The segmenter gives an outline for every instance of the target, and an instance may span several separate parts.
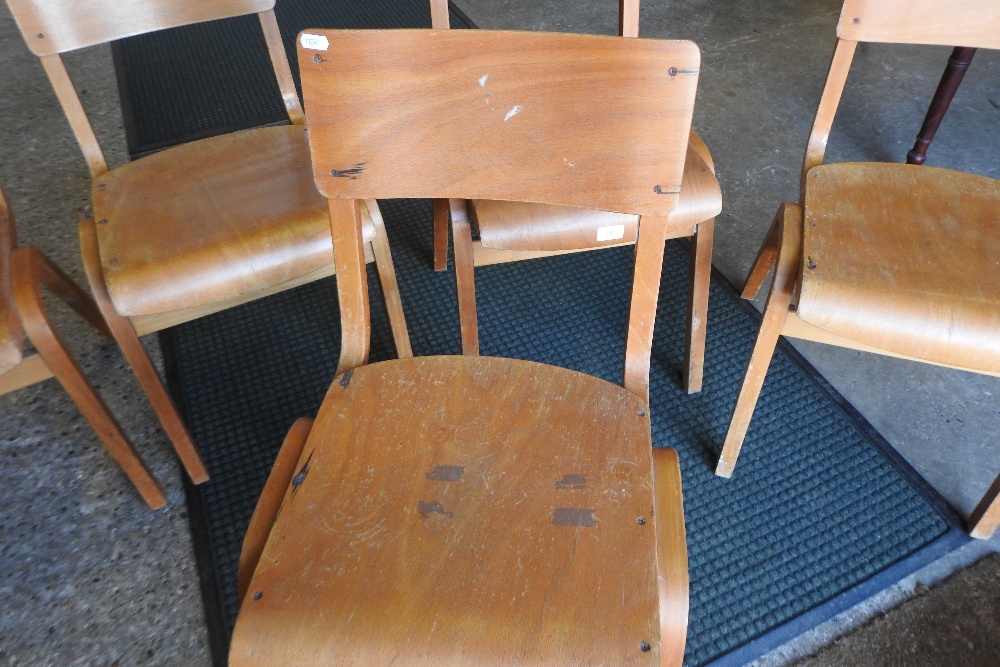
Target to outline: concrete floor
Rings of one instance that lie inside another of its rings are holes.
[[[51,380],[0,399],[0,665],[209,665],[208,646],[178,470],[161,431],[115,347],[87,331],[72,315],[56,310],[56,318],[93,379],[166,488],[169,508],[149,513],[59,386]],[[801,158],[827,65],[840,6],[839,1],[753,0],[737,3],[690,0],[647,2],[642,9],[642,36],[692,38],[703,47],[703,67],[695,125],[713,152],[724,191],[725,210],[717,225],[715,263],[733,282],[741,282],[779,203],[796,198]],[[797,346],[962,516],[968,515],[998,471],[996,435],[1000,430],[1000,380],[805,343]],[[83,284],[74,222],[87,213],[90,178],[37,60],[28,53],[4,5],[0,12],[0,170],[17,215],[21,242],[36,244]],[[836,657],[830,650],[801,664],[856,664],[862,655],[879,665],[885,646],[912,642],[912,636],[983,635],[974,641],[981,655],[996,656],[997,601],[988,604],[970,594],[997,580],[965,567],[1000,547],[1000,536],[988,542],[976,542],[758,661],[762,665],[788,664],[812,654],[842,634],[875,618],[882,619],[858,631],[875,635]],[[904,160],[948,54],[948,49],[870,45],[860,50],[828,152],[828,160]],[[1000,124],[1000,60],[995,53],[979,53],[932,149],[929,163],[998,177],[997,150]],[[615,31],[617,3],[607,0],[507,0],[459,0],[459,4],[480,27],[608,33]],[[94,48],[67,58],[112,165],[126,160],[119,107],[107,48]],[[928,613],[885,612],[916,594],[974,612],[960,631],[945,626]],[[910,664],[940,664],[938,655],[902,653]],[[925,589],[955,572],[957,584]],[[980,566],[995,574],[999,558]]]

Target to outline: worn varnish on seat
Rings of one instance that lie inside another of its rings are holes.
[[[902,164],[856,163],[822,165],[833,122],[859,41],[874,41],[1000,48],[1000,12],[994,4],[971,0],[958,0],[945,4],[931,0],[846,0],[837,29],[838,38],[805,154],[800,183],[800,203],[783,203],[747,279],[743,297],[754,298],[773,266],[774,273],[760,329],[734,409],[716,473],[731,477],[778,338],[782,335],[988,374],[1000,376],[1000,181],[964,172]],[[1000,523],[1000,480],[998,476],[967,521],[971,535],[988,539]]]
[[[625,391],[608,392],[607,382],[566,369],[494,358],[416,358],[361,367],[332,386],[307,440],[276,525],[248,590],[232,644],[230,664],[415,665],[590,664],[655,665],[659,647],[650,424],[644,401]]]

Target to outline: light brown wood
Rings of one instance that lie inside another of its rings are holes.
[[[384,297],[398,358],[404,358],[413,356],[404,315],[385,224],[375,199],[364,201],[362,219],[371,219],[373,226],[372,240],[365,244],[373,249],[381,287]],[[364,230],[361,237],[364,238]]]
[[[450,17],[448,0],[430,0],[431,27],[435,29],[450,29]]]
[[[691,245],[690,274],[690,291],[685,336],[684,384],[688,393],[696,393],[701,392],[703,381],[705,346],[707,331],[709,291],[710,286],[714,229],[714,219],[699,223]]]
[[[655,216],[643,216],[640,220],[639,234],[636,246],[626,339],[623,379],[623,386],[647,402],[649,401],[649,374],[653,333],[659,294],[665,236],[666,219]]]
[[[625,37],[639,37],[639,0],[619,0],[619,35]]]
[[[22,357],[17,364],[11,367],[7,371],[0,375],[0,396],[54,377],[52,370],[48,368],[43,359],[37,354],[29,353]]]
[[[330,199],[328,203],[337,275],[337,283],[341,325],[341,352],[337,373],[342,374],[367,363],[370,350],[370,317],[368,287],[364,261],[360,201]]]
[[[434,267],[435,271],[443,271],[447,269],[448,240],[449,210],[448,201],[445,199],[433,199],[433,213]]]
[[[657,549],[657,564],[661,641],[661,665],[680,665],[683,661],[689,605],[688,595],[689,587],[684,511],[679,460],[675,450],[663,448],[653,448],[654,483],[654,509]]]
[[[474,261],[474,266],[478,267],[496,264],[527,260],[603,249],[604,248],[634,245],[634,241],[590,248],[554,251],[532,250],[521,251],[496,249],[483,246],[480,241],[476,240],[472,242]],[[682,229],[669,231],[666,238],[678,238],[690,236],[692,231],[686,227]]]
[[[789,307],[798,276],[798,264],[801,257],[802,211],[801,206],[785,203],[778,211],[775,222],[779,230],[781,245],[771,286],[757,338],[749,359],[739,394],[732,413],[726,438],[715,473],[726,478],[731,477],[738,457],[772,357],[789,311]]]
[[[946,365],[1000,374],[1000,267],[996,251],[1000,246],[1000,181],[968,173],[916,165],[873,163],[846,163],[817,167],[808,174],[806,186],[804,239],[800,270],[803,274],[797,312],[802,320],[836,335],[905,356]]]
[[[151,509],[162,507],[166,501],[157,482],[128,439],[104,402],[97,394],[55,330],[44,306],[42,291],[43,286],[66,302],[92,322],[101,320],[96,307],[86,294],[36,248],[30,246],[16,249],[11,257],[14,291],[19,314],[28,337],[40,356],[88,421],[111,455],[134,485]]]
[[[31,51],[39,56],[52,55],[157,30],[217,19],[270,10],[274,7],[274,0],[7,0],[8,5]]]
[[[751,300],[755,299],[760,289],[777,260],[781,240],[780,235],[780,226],[776,218],[770,227],[747,276],[741,295],[743,299]]]
[[[822,164],[834,118],[842,95],[857,46],[856,42],[837,39],[828,75],[809,138],[802,168],[800,202],[804,197],[805,177],[812,168]]]
[[[108,172],[108,167],[102,151],[63,62],[59,55],[48,55],[41,58],[41,63],[51,83],[72,130],[83,153],[92,177],[97,178]]]
[[[321,31],[336,59],[298,45],[313,153],[324,157],[314,168],[317,185],[325,196],[342,198],[411,197],[518,200],[662,216],[674,209],[679,191],[699,65],[699,49],[691,42],[623,39],[602,36],[480,31],[400,30],[380,34],[376,45],[370,31]],[[425,132],[403,131],[413,127],[427,128]],[[514,180],[511,173],[532,175]]]
[[[320,410],[296,468],[298,484],[291,484],[236,623],[229,664],[378,664],[413,665],[504,664],[658,664],[660,652],[681,655],[682,646],[660,647],[660,591],[675,623],[665,634],[675,639],[687,606],[683,572],[683,530],[679,525],[676,459],[659,468],[665,488],[654,500],[649,420],[644,401],[615,385],[565,369],[506,359],[455,356],[416,358],[369,365],[335,380]],[[668,564],[665,586],[658,586],[656,562],[661,556]],[[669,504],[650,513],[657,499]]]
[[[291,427],[280,449],[249,523],[240,554],[238,569],[238,601],[242,605],[253,574],[256,569],[265,545],[280,511],[282,502],[296,474],[296,468],[314,421],[312,418],[299,418]]]
[[[1000,524],[1000,476],[998,476],[970,516],[967,525],[971,536],[977,539],[990,539]]]
[[[472,243],[468,202],[461,199],[449,199],[449,206],[455,252],[455,265],[456,285],[463,355],[479,355],[478,324],[476,305],[473,258],[474,254]]]
[[[548,251],[570,251],[617,245],[636,241],[639,219],[637,215],[525,202],[490,200],[475,200],[470,202],[473,221],[479,232],[479,239],[483,246],[498,249],[521,251],[535,250]]]
[[[951,0],[944,4],[937,0],[845,0],[837,32],[841,38],[858,41],[887,42],[952,46],[958,45],[982,48],[1000,48],[1000,34],[995,27],[1000,24],[1000,5],[989,0]]]
[[[276,78],[290,122],[294,125],[305,125],[305,119],[283,43],[279,27],[273,9],[258,13],[263,34]]]
[[[169,394],[128,319],[117,312],[108,294],[101,270],[96,225],[92,219],[81,221],[78,227],[84,268],[96,303],[114,339],[119,346],[133,371],[191,480],[196,484],[208,481],[208,473]]]

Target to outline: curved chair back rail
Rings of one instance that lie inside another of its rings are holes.
[[[699,50],[693,42],[641,40],[558,34],[468,31],[402,30],[388,32],[308,30],[300,35],[298,45],[317,186],[326,197],[364,199],[375,196],[407,198],[438,197],[520,200],[639,214],[667,215],[676,207],[700,64]],[[311,47],[328,43],[329,52]]]
[[[17,245],[15,220],[11,211],[6,193],[0,184],[0,375],[16,366],[22,360],[23,334],[20,321],[16,312],[13,297],[11,267],[11,254]]]
[[[88,164],[92,177],[99,177],[108,171],[108,165],[77,93],[59,54],[81,48],[163,29],[253,13],[258,15],[278,84],[291,124],[303,124],[300,104],[273,10],[274,0],[6,0],[29,48],[39,56]]]

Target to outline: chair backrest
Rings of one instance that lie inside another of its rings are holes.
[[[0,185],[0,374],[4,373],[20,361],[23,341],[22,331],[19,318],[14,308],[12,281],[10,266],[11,253],[17,244],[15,221],[9,205],[9,201],[1,183]]]
[[[692,41],[624,40],[612,37],[519,32],[415,30],[375,31],[319,31],[302,33],[299,46],[300,67],[309,120],[309,135],[317,187],[328,199],[443,198],[518,200],[651,215],[668,215],[677,202],[697,84],[700,53]],[[328,40],[330,54],[310,48],[312,34]]]
[[[295,125],[303,122],[301,109],[273,10],[275,0],[6,0],[30,50],[40,57],[94,177],[107,172],[107,164],[75,90],[59,54],[85,47],[168,28],[254,13],[259,15],[264,36],[290,121]]]
[[[619,35],[626,37],[638,37],[639,31],[639,8],[640,0],[619,0]],[[450,29],[449,12],[449,0],[430,0],[430,5],[432,24],[433,29]]]
[[[839,104],[858,42],[877,42],[959,46],[983,48],[1000,48],[1000,3],[988,0],[845,0],[837,30],[838,37],[826,83],[816,115],[803,164],[802,182],[809,170],[822,163],[834,118]]]
[[[359,200],[380,198],[489,199],[535,202],[655,216],[668,216],[678,201],[700,65],[700,52],[693,42],[562,34],[451,30],[348,31],[308,30],[299,35],[298,56],[308,120],[310,148],[317,187],[329,200],[343,332],[340,373],[367,362],[370,323],[361,238]]]

